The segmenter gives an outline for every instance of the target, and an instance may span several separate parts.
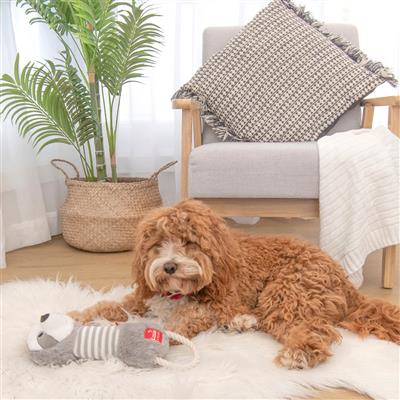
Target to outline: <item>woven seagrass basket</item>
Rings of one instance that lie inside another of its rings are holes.
[[[80,178],[77,168],[71,163],[65,160],[56,159],[51,161],[52,165],[61,171],[66,176],[67,196],[65,202],[60,210],[60,216],[64,240],[71,246],[84,250],[94,252],[115,252],[131,250],[133,247],[135,230],[138,222],[149,210],[162,205],[158,183],[158,174],[176,163],[176,161],[169,163],[162,167],[149,178],[119,178],[117,183],[111,182],[88,182]],[[56,163],[70,164],[76,173],[76,177],[72,178]]]

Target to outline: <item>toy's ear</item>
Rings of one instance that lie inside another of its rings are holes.
[[[50,314],[44,314],[41,318],[41,328],[44,333],[54,338],[58,343],[70,335],[74,327],[74,320],[67,315],[58,313],[52,313]]]

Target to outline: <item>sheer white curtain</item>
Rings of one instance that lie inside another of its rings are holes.
[[[201,62],[202,32],[207,26],[242,25],[250,20],[269,1],[265,0],[156,0],[149,2],[155,6],[161,16],[158,21],[164,32],[164,42],[156,67],[147,71],[147,77],[142,84],[134,84],[124,89],[122,104],[119,137],[117,148],[120,175],[148,175],[165,162],[179,158],[179,116],[170,108],[170,97],[179,86],[189,79]],[[57,210],[66,196],[62,177],[49,164],[50,158],[64,158],[78,164],[76,157],[68,147],[60,145],[53,146],[37,156],[30,146],[18,137],[16,130],[7,123],[2,123],[1,131],[2,227],[2,249],[7,251],[48,240],[50,236],[60,232]],[[317,18],[327,22],[353,23],[359,28],[360,46],[371,58],[379,60],[391,67],[400,77],[399,44],[399,26],[396,19],[400,11],[400,2],[396,0],[382,0],[378,3],[373,0],[298,0]],[[27,15],[11,1],[1,3],[2,71],[10,71],[17,50],[20,54],[22,64],[28,61],[55,57],[59,48],[57,40],[44,24],[29,25]],[[174,171],[161,175],[162,196],[167,203],[174,202],[177,182]],[[392,95],[395,90],[386,84],[377,90],[376,95]],[[378,115],[381,121],[385,122],[384,115]]]

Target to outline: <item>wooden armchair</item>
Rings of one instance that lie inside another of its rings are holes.
[[[262,197],[253,195],[248,197],[241,196],[215,196],[214,193],[205,196],[201,195],[190,189],[189,180],[191,173],[190,169],[191,153],[193,149],[203,145],[204,137],[202,123],[200,116],[201,106],[197,101],[186,99],[175,99],[172,103],[173,108],[182,110],[181,164],[181,200],[190,197],[199,199],[223,216],[245,216],[301,218],[319,217],[319,206],[318,191],[305,197],[285,195],[284,197],[268,196]],[[383,106],[388,107],[388,128],[400,138],[400,96],[395,96],[388,97],[365,99],[362,103],[363,110],[361,127],[372,128],[374,108]],[[398,263],[399,245],[387,247],[383,251],[383,265],[382,284],[384,288],[392,288],[394,284],[395,267]],[[344,25],[336,25],[332,27],[338,31],[347,28],[354,34],[355,27]],[[208,53],[214,52],[218,49],[215,44],[215,40],[210,40]],[[232,30],[226,33],[226,37],[232,36],[233,28],[211,28]],[[356,123],[360,127],[359,116]],[[206,31],[204,39],[208,37]],[[211,54],[206,54],[205,59]],[[353,120],[357,119],[352,115]],[[207,52],[207,47],[203,49]]]
[[[198,198],[223,216],[245,216],[307,218],[319,216],[319,199],[279,198]],[[202,132],[200,114],[200,104],[195,101],[186,99],[177,99],[172,102],[173,109],[182,109],[181,163],[181,199],[188,198],[189,159],[192,148],[202,146]],[[362,123],[363,128],[372,128],[375,107],[388,106],[388,128],[400,138],[400,95],[388,97],[365,99],[362,104],[363,108]],[[395,268],[398,264],[400,245],[395,245],[383,249],[383,263],[382,284],[384,288],[393,288],[394,284]]]

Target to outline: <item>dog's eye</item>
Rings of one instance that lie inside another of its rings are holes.
[[[196,245],[198,245],[194,242],[190,241],[186,241],[184,244],[185,246]]]
[[[41,332],[38,334],[38,338],[42,336],[43,334],[43,332]]]

